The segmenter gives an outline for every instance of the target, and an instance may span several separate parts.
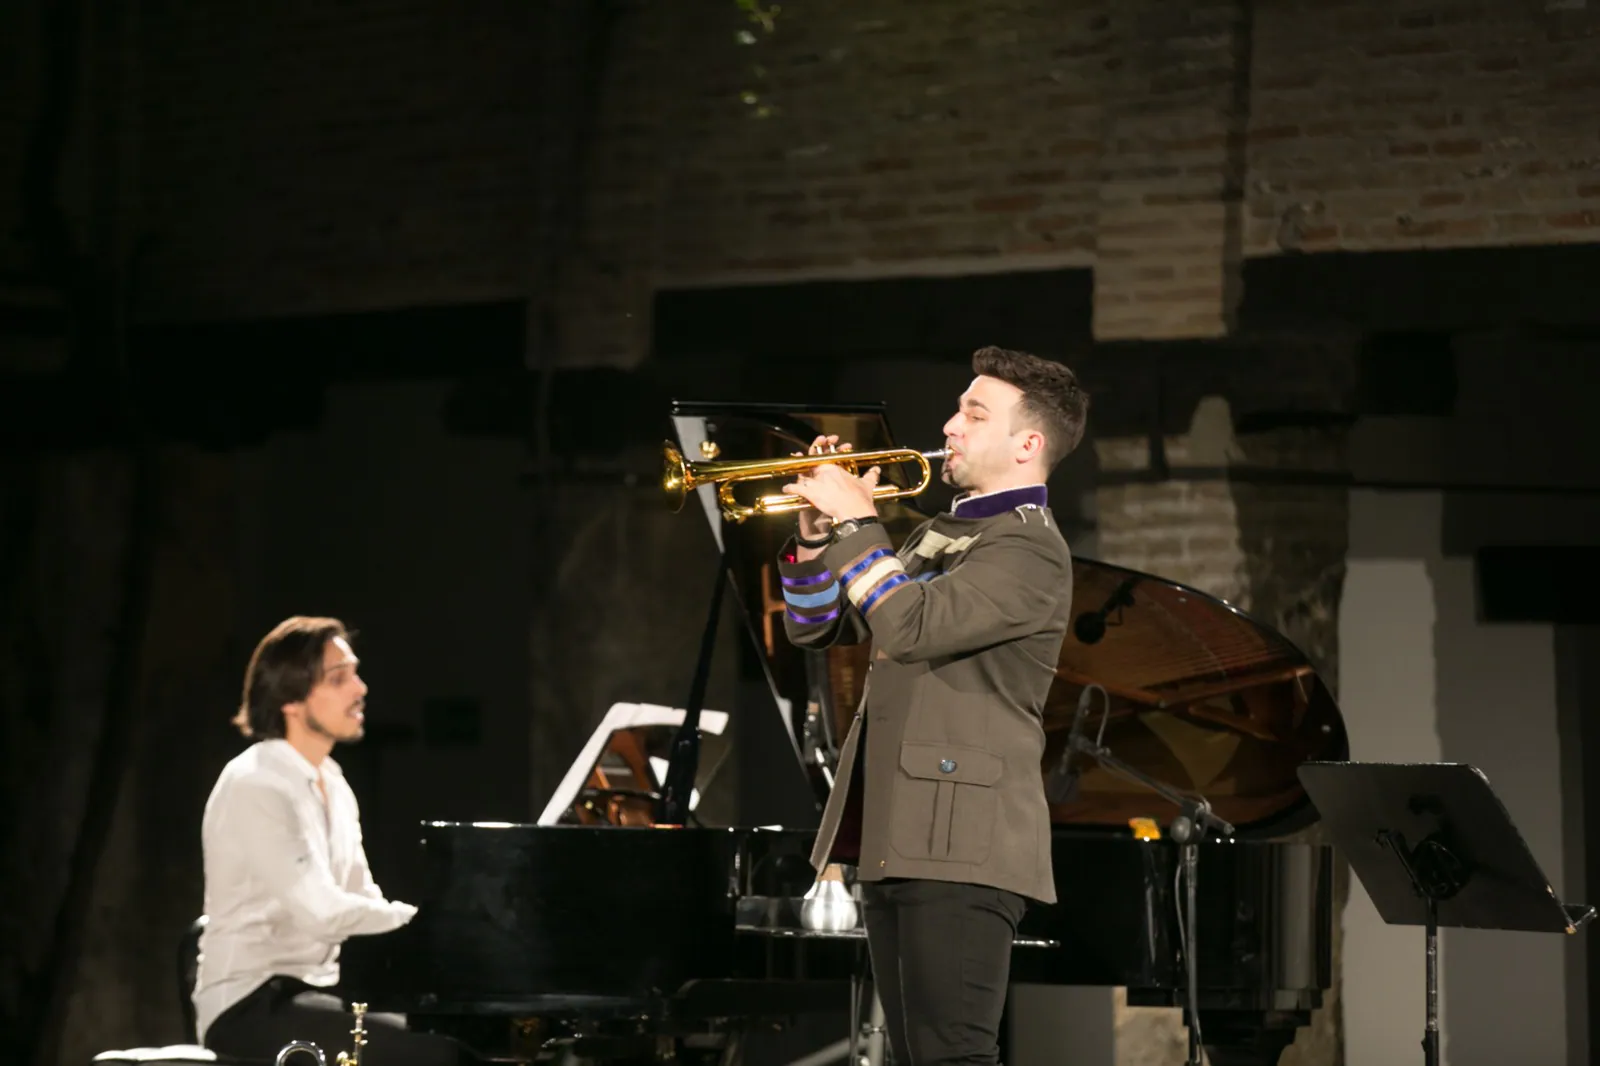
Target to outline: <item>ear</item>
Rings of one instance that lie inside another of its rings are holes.
[[[304,719],[306,711],[306,703],[303,701],[284,703],[282,710],[286,720],[293,719]]]
[[[1018,447],[1017,458],[1018,463],[1033,460],[1042,456],[1045,448],[1045,441],[1042,433],[1036,430],[1026,430]]]

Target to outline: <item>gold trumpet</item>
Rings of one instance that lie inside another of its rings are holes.
[[[337,1066],[361,1066],[361,1050],[367,1042],[364,1018],[367,1008],[366,1003],[352,1003],[351,1008],[355,1024],[351,1030],[353,1051],[339,1051],[336,1060]],[[327,1066],[326,1057],[318,1045],[309,1041],[295,1040],[283,1046],[276,1055],[275,1066],[283,1066],[296,1052],[311,1056],[319,1066]]]
[[[716,461],[717,446],[709,441],[700,447],[707,461],[688,461],[671,442],[664,443],[663,489],[672,512],[680,511],[688,494],[703,485],[717,484],[717,498],[725,519],[738,524],[751,517],[794,512],[810,506],[804,497],[791,493],[763,494],[747,505],[734,499],[734,486],[744,482],[790,477],[823,464],[837,464],[851,471],[901,462],[917,464],[921,479],[914,485],[903,489],[891,484],[878,485],[873,494],[876,500],[913,497],[925,491],[932,479],[930,460],[948,458],[949,449],[922,451],[906,448],[858,452],[838,452],[773,459]]]

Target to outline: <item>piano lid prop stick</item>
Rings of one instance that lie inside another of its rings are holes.
[[[728,557],[725,551],[719,558],[717,574],[701,645],[683,720],[673,742],[654,821],[659,826],[680,827],[688,823],[692,793],[697,774],[700,751],[699,719],[708,683],[711,658],[714,652],[717,628],[730,569]]]

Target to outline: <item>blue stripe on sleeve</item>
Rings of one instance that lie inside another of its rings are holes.
[[[802,608],[810,608],[823,606],[831,604],[837,599],[839,590],[837,582],[833,582],[818,592],[810,593],[801,593],[793,592],[786,588],[782,591],[785,602],[793,607]]]

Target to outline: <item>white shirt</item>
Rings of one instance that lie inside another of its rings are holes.
[[[383,933],[405,925],[417,912],[410,904],[386,900],[372,877],[363,848],[357,800],[333,758],[324,759],[320,769],[327,796],[326,806],[317,785],[319,770],[281,738],[257,742],[226,765],[207,802],[202,822],[206,926],[202,933],[194,1001],[199,1040],[219,1014],[275,975],[293,977],[322,988],[337,984],[339,944],[350,935]]]

